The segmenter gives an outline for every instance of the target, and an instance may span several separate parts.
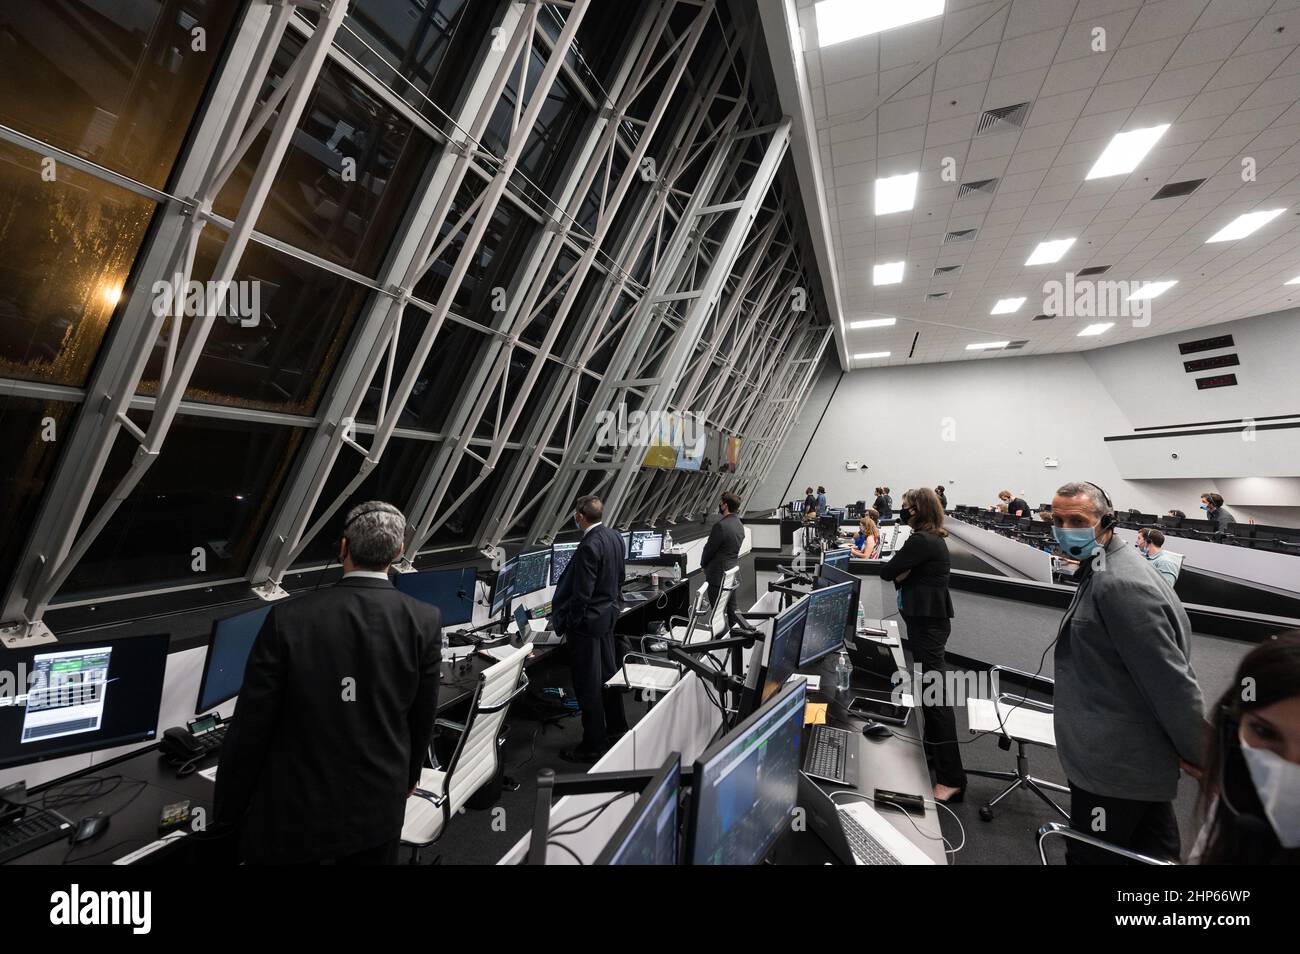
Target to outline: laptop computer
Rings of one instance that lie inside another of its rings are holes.
[[[891,680],[898,668],[894,658],[892,646],[872,638],[870,633],[858,633],[854,637],[845,639],[845,645],[850,659],[854,667]]]
[[[514,618],[517,632],[525,639],[531,641],[534,647],[538,647],[559,644],[564,638],[553,630],[550,618],[531,619],[525,607],[519,606],[514,609]],[[539,628],[538,623],[544,624]]]
[[[809,777],[801,771],[799,778],[798,805],[805,809],[809,826],[843,864],[866,865],[935,865],[935,861],[876,811],[872,804],[859,798],[847,798],[839,804],[829,796]]]

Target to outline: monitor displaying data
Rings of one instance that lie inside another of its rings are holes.
[[[676,865],[678,857],[678,808],[680,793],[680,755],[674,751],[639,796],[638,800],[597,859],[596,864],[621,865]]]
[[[643,530],[631,532],[629,551],[629,559],[658,559],[662,554],[664,536],[662,532]]]
[[[464,624],[472,621],[478,570],[474,566],[449,569],[438,569],[398,574],[395,580],[395,587],[400,591],[440,609],[443,626]]]
[[[806,596],[781,612],[774,620],[763,683],[757,702],[764,703],[775,694],[795,672],[799,666],[803,636],[809,601]]]
[[[559,580],[580,543],[576,542],[557,543],[552,544],[550,552],[550,582],[552,586],[558,585]]]
[[[215,622],[196,704],[195,714],[206,713],[238,695],[242,684],[246,663],[255,639],[272,608],[267,605]]]
[[[513,586],[517,563],[517,558],[511,558],[505,562],[498,571],[494,586],[490,611],[490,615],[495,618],[503,615],[508,604],[513,595]]]
[[[521,597],[549,586],[551,553],[549,549],[544,549],[517,555],[513,586],[512,597]]]
[[[851,551],[846,548],[829,550],[825,551],[822,557],[822,564],[836,567],[844,571],[848,570]]]
[[[815,590],[807,598],[808,605],[799,660],[799,666],[806,666],[841,648],[849,626],[852,614],[856,615],[856,607],[853,603],[853,584],[846,582]]]
[[[0,650],[0,669],[12,682],[0,696],[0,767],[19,765],[67,755],[95,751],[156,738],[169,641],[167,633],[88,642],[78,645],[52,644],[19,650]]]
[[[700,865],[752,865],[762,862],[782,832],[789,829],[798,791],[801,731],[804,723],[806,683],[800,680],[784,688],[700,757],[694,768],[692,788],[690,863]]]

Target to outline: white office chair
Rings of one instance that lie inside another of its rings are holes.
[[[985,821],[992,821],[994,806],[1017,788],[1025,786],[1068,820],[1069,815],[1047,795],[1044,789],[1068,793],[1068,787],[1030,775],[1026,746],[1032,744],[1055,749],[1053,705],[1024,697],[1001,692],[995,701],[973,697],[967,699],[968,726],[972,734],[992,733],[998,735],[1000,747],[1009,750],[1013,742],[1017,747],[1016,772],[968,770],[966,774],[1011,781],[1009,786],[979,809],[980,818]],[[1051,688],[1055,686],[1052,679],[1004,666],[995,666],[990,669],[990,676],[995,679],[999,672],[1010,673]]]
[[[525,660],[533,648],[531,643],[516,650],[504,659],[481,673],[470,704],[470,712],[466,724],[437,720],[436,726],[460,733],[456,748],[445,769],[423,768],[414,796],[407,800],[401,842],[414,848],[412,863],[418,862],[420,850],[439,839],[453,814],[459,811],[476,791],[496,777],[500,767],[499,733],[510,704],[528,688],[528,680],[523,671]]]
[[[707,583],[698,590],[691,618],[670,617],[670,637],[673,642],[687,644],[723,638],[728,634],[730,628],[727,611],[728,602],[737,586],[738,566],[725,571],[717,604],[708,609]],[[672,625],[675,620],[680,620],[682,625]]]

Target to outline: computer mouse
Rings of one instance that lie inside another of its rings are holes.
[[[109,825],[112,817],[101,812],[94,815],[86,816],[80,819],[72,837],[72,844],[78,844],[92,839],[103,833]]]
[[[884,738],[892,735],[892,730],[886,725],[869,719],[863,726],[862,731],[865,736],[872,738]]]

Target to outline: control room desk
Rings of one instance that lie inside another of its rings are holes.
[[[835,689],[835,669],[837,654],[832,654],[798,672],[821,677],[821,689],[807,693],[808,703],[828,703],[827,724],[851,731],[858,747],[858,783],[855,789],[824,782],[817,782],[826,792],[855,791],[869,799],[876,788],[922,795],[927,803],[924,816],[907,815],[886,805],[876,810],[938,864],[947,864],[939,817],[944,810],[935,806],[930,778],[922,745],[919,706],[904,727],[892,727],[895,736],[881,740],[869,739],[860,732],[867,719],[849,714]],[[775,857],[779,864],[804,864],[834,861],[834,855],[810,829],[785,835],[778,844]],[[867,694],[888,700],[891,689],[888,681],[861,671],[855,671],[847,697]],[[906,664],[902,646],[893,646],[895,664],[902,670]],[[885,624],[895,638],[900,634],[895,620],[884,620]],[[840,796],[835,801],[846,804],[853,800],[847,796]]]

